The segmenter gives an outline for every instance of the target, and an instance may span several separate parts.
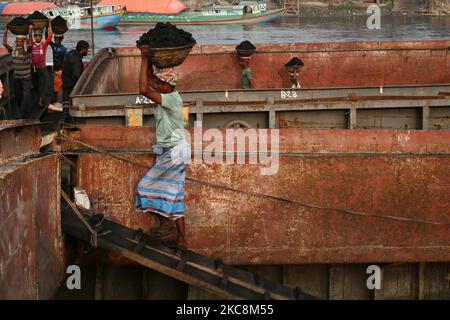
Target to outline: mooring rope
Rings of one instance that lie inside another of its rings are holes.
[[[276,196],[238,189],[223,185],[209,182],[189,177],[186,177],[186,180],[199,184],[211,187],[238,193],[242,193],[247,195],[296,205],[315,209],[335,211],[358,216],[381,218],[399,221],[411,222],[436,225],[450,225],[449,223],[444,223],[426,220],[403,217],[383,214],[369,213],[351,210],[343,208],[327,207],[318,205],[280,197]],[[91,145],[84,142],[68,136],[60,132],[58,137],[71,143],[83,146],[98,153],[107,155],[127,163],[131,165],[149,169],[152,167],[131,160],[116,154]],[[147,154],[156,155],[154,152],[147,152]]]

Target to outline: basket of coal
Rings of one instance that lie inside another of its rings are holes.
[[[243,57],[249,57],[256,51],[256,47],[249,41],[248,40],[241,42],[237,47],[236,45],[236,49],[238,56]]]
[[[285,68],[290,72],[294,72],[304,65],[303,61],[296,57],[293,57],[289,62],[285,64]]]
[[[157,68],[163,68],[174,67],[182,64],[195,44],[197,43],[190,33],[178,28],[170,23],[157,23],[155,27],[142,35],[137,42],[137,47],[148,46],[150,51],[152,62]]]
[[[53,33],[57,35],[61,35],[68,31],[67,21],[65,19],[60,16],[58,16],[51,20],[51,25]]]
[[[29,27],[32,23],[28,20],[26,18],[20,17],[16,17],[8,23],[7,27],[13,34],[18,35],[27,35],[29,32]]]
[[[27,17],[27,19],[33,23],[34,27],[34,29],[42,30],[47,27],[48,27],[49,20],[45,15],[38,11],[34,11],[32,14]]]

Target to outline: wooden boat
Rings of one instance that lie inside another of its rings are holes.
[[[89,4],[71,5],[61,7],[57,7],[53,3],[43,2],[30,2],[20,3],[8,2],[0,4],[0,21],[8,21],[16,16],[26,16],[37,10],[41,12],[50,19],[61,16],[68,21],[69,30],[90,30],[91,26],[91,8]],[[109,5],[97,5],[93,7],[94,14],[93,19],[93,23],[94,29],[113,29],[119,24],[121,17],[121,13],[116,6],[107,4]]]
[[[132,12],[127,12],[122,19],[121,24],[154,24],[158,22],[170,22],[174,24],[247,24],[265,22],[275,19],[283,14],[284,9],[273,9],[267,10],[266,2],[254,1],[241,1],[237,6],[226,6],[212,5],[203,7],[200,11],[194,12],[184,12],[177,14],[159,14]]]
[[[69,30],[90,30],[91,26],[91,7],[87,5],[70,5],[68,6],[42,10],[41,12],[51,19],[57,16],[61,16],[68,21]],[[119,24],[121,17],[120,11],[113,5],[98,5],[93,7],[93,25],[94,29],[113,29]]]

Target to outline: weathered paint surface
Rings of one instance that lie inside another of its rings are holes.
[[[18,164],[6,164],[0,167],[0,190],[1,194],[0,219],[0,299],[44,299],[51,298],[62,279],[63,271],[62,236],[60,223],[59,190],[60,181],[59,174],[59,160],[57,156],[49,156],[33,160]]]
[[[300,75],[300,82],[303,88],[374,86],[450,83],[450,61],[448,48],[450,40],[436,41],[363,42],[313,43],[271,44],[256,44],[257,52],[252,56],[251,65],[254,88],[290,88],[289,75],[284,66],[294,55],[300,58],[306,63]],[[182,91],[197,90],[225,90],[240,88],[240,79],[241,71],[235,51],[235,45],[203,45],[195,47],[182,65],[177,68],[181,78],[178,89]],[[88,69],[97,74],[85,73],[73,92],[79,94],[81,87],[87,84],[85,94],[138,92],[138,78],[140,63],[138,48],[114,48],[117,58]],[[87,80],[92,76],[91,82]]]
[[[47,299],[52,297],[63,276],[63,266],[62,235],[60,219],[60,207],[59,196],[60,184],[59,161],[58,157],[53,155],[27,160],[26,155],[35,154],[39,149],[39,126],[26,126],[0,130],[0,141],[2,148],[0,170],[0,299]]]
[[[210,187],[186,181],[186,222],[189,247],[198,252],[217,257],[234,264],[281,264],[450,261],[450,179],[448,174],[450,167],[449,149],[450,133],[422,131],[296,130],[280,130],[280,151],[303,154],[297,157],[281,156],[278,174],[263,177],[259,173],[260,165],[241,165],[193,164],[189,166],[188,176],[198,179],[239,189],[287,198],[327,208],[345,208],[353,211],[418,219],[442,223],[448,225],[435,225],[350,214],[337,211],[283,203]],[[113,220],[134,228],[149,226],[149,216],[135,212],[133,207],[134,188],[146,170],[103,155],[82,154],[78,163],[78,182],[88,193],[95,209],[103,211]],[[144,150],[154,143],[154,137],[150,128],[98,127],[81,126],[81,131],[76,133],[77,137],[91,144],[112,150]],[[149,155],[125,153],[132,160],[151,165],[155,160]]]
[[[39,126],[35,125],[23,125],[23,120],[13,120],[11,121],[0,121],[0,164],[4,163],[13,158],[24,154],[28,154],[39,151],[40,143]]]

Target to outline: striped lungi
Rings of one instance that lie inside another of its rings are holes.
[[[157,213],[165,217],[175,220],[184,216],[184,184],[187,165],[190,159],[190,146],[186,143],[182,143],[168,150],[165,150],[163,154],[157,156],[155,164],[140,181],[136,189],[136,208],[145,212],[152,212]]]

